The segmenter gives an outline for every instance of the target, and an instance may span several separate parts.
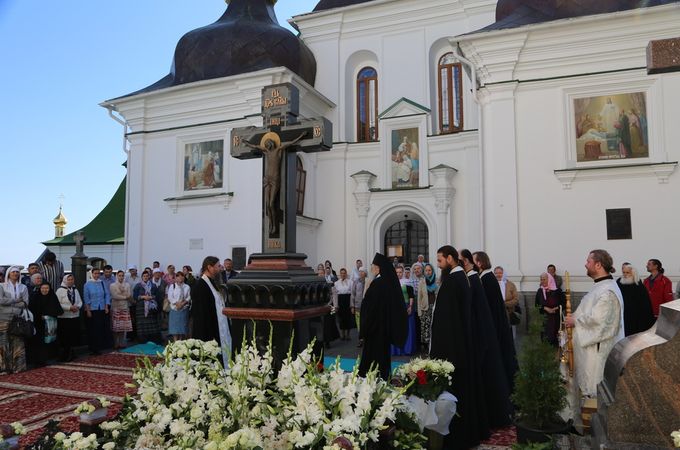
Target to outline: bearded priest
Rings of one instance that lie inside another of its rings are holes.
[[[597,397],[597,386],[603,378],[605,362],[611,350],[618,341],[624,338],[623,307],[623,300],[621,292],[611,274],[615,272],[612,258],[606,250],[597,249],[590,252],[587,258],[585,266],[588,276],[593,279],[595,284],[582,300],[580,304],[572,316],[566,319],[566,326],[574,328],[573,335],[573,341],[575,365],[575,377],[582,396],[593,398]]]

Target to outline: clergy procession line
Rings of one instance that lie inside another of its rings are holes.
[[[421,256],[408,267],[377,252],[368,271],[358,259],[350,275],[344,267],[336,274],[330,261],[318,265],[318,274],[331,286],[331,314],[324,319],[323,340],[327,348],[335,339],[350,340],[350,329],[358,328],[360,353],[359,375],[364,376],[374,366],[384,379],[389,379],[392,355],[423,355],[451,362],[455,368],[450,390],[458,399],[458,415],[451,423],[451,433],[445,437],[444,448],[470,448],[489,437],[491,430],[512,424],[513,411],[511,396],[518,367],[514,341],[514,327],[522,314],[515,285],[505,277],[502,266],[493,268],[486,252],[459,251],[447,244],[438,250],[436,265],[442,275],[437,279],[435,268]],[[174,342],[190,337],[205,341],[217,340],[223,350],[223,362],[232,346],[225,300],[219,285],[238,275],[230,259],[204,258],[199,277],[194,277],[190,265],[177,272],[172,264],[163,273],[157,260],[138,277],[136,265],[114,273],[111,266],[91,270],[81,298],[72,274],[64,274],[63,266],[48,252],[43,262],[30,264],[22,279],[20,266],[10,266],[0,286],[0,374],[26,370],[25,345],[31,365],[44,366],[57,343],[61,349],[60,362],[73,360],[73,347],[79,344],[81,316],[86,320],[89,350],[96,355],[106,348],[123,349],[128,339],[163,343],[162,328]],[[557,333],[563,324],[572,328],[576,362],[576,382],[583,397],[595,397],[608,353],[620,338],[651,328],[662,304],[673,299],[672,285],[658,259],[650,259],[646,265],[650,276],[642,282],[636,269],[627,262],[622,265],[622,277],[615,281],[613,260],[607,251],[591,250],[585,262],[586,273],[595,283],[571,317],[563,318],[561,314],[565,301],[561,279],[552,263],[541,277],[535,300],[536,310],[545,316],[543,338],[554,346],[562,345]],[[29,336],[16,332],[19,316],[32,320],[36,332]]]

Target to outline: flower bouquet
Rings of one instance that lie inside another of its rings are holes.
[[[74,414],[79,415],[80,423],[87,425],[95,425],[104,421],[108,412],[108,406],[110,405],[110,401],[103,397],[100,397],[83,402],[75,409]]]
[[[449,388],[455,368],[450,362],[444,360],[416,358],[405,364],[398,367],[395,372],[395,376],[403,380],[408,384],[407,389],[407,394],[414,395],[426,401],[434,401],[445,391]]]
[[[406,385],[406,392],[411,408],[415,411],[421,430],[427,429],[434,433],[430,433],[430,448],[438,448],[441,441],[441,435],[449,434],[449,425],[455,414],[457,398],[447,391],[451,385],[452,375],[455,369],[451,363],[445,360],[416,358],[396,369],[394,375]]]
[[[680,430],[676,430],[678,431],[673,431],[671,434],[671,438],[673,439],[674,445],[676,448],[680,448]]]

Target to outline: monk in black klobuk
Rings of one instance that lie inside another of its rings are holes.
[[[360,339],[363,339],[363,345],[359,368],[359,375],[364,377],[372,365],[378,365],[381,377],[386,380],[389,376],[391,367],[390,344],[403,346],[408,333],[407,314],[399,281],[394,266],[384,255],[377,252],[372,262],[371,271],[375,277],[368,287],[362,302],[360,316]]]
[[[457,415],[451,422],[450,433],[444,440],[444,449],[466,449],[479,445],[481,433],[486,430],[479,422],[485,420],[480,415],[479,406],[484,406],[479,401],[476,391],[476,384],[483,382],[476,378],[480,372],[477,361],[477,343],[473,340],[472,323],[472,293],[468,279],[464,271],[458,264],[458,253],[454,247],[446,245],[438,250],[437,263],[441,271],[441,285],[433,309],[430,348],[430,357],[448,360],[455,366],[450,392],[458,398]]]
[[[489,429],[501,427],[509,425],[511,421],[512,406],[510,400],[510,390],[504,366],[502,360],[494,322],[481,280],[472,262],[471,255],[467,250],[463,250],[460,255],[467,254],[470,258],[461,257],[459,262],[465,271],[470,284],[472,295],[472,327],[473,339],[477,346],[476,356],[477,368],[480,372],[479,377],[475,377],[482,382],[476,384],[475,389],[478,401],[480,424],[480,438],[485,439],[490,435]]]
[[[478,251],[473,254],[474,264],[479,272],[479,276],[483,286],[491,314],[494,324],[500,350],[500,355],[502,359],[509,387],[511,393],[514,389],[514,377],[518,369],[518,365],[512,332],[507,315],[503,298],[498,281],[493,273],[489,256],[484,252]]]

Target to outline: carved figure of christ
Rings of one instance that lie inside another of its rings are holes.
[[[298,143],[306,134],[306,130],[295,139],[291,141],[281,143],[277,134],[272,132],[268,133],[263,137],[263,141],[258,145],[252,144],[244,139],[243,144],[250,148],[261,151],[264,159],[263,193],[265,208],[265,213],[268,218],[268,231],[270,236],[277,236],[279,232],[279,227],[281,214],[278,206],[276,203],[281,187],[281,164],[283,155],[286,149]],[[286,207],[293,207],[293,205],[286,205]]]

